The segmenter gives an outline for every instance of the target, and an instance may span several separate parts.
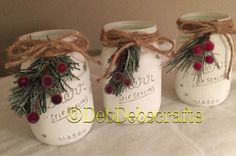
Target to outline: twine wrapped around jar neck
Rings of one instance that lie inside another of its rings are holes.
[[[116,29],[112,29],[108,31],[102,30],[101,36],[101,40],[104,46],[109,47],[116,47],[118,48],[112,56],[108,67],[106,68],[105,73],[101,78],[97,79],[98,82],[108,77],[116,63],[116,62],[119,57],[124,51],[125,49],[130,47],[131,46],[135,45],[139,47],[143,47],[149,49],[153,53],[157,55],[161,54],[164,55],[169,56],[169,54],[173,53],[174,47],[174,42],[171,40],[167,38],[163,37],[161,37],[158,31],[153,32],[155,33],[134,32],[128,32]],[[152,44],[156,42],[161,42],[161,41],[165,42],[169,42],[171,44],[171,48],[167,50],[164,50],[157,47]]]
[[[5,68],[9,68],[17,66],[29,60],[33,60],[35,59],[44,57],[45,58],[52,57],[64,54],[68,54],[74,52],[78,52],[82,54],[85,57],[95,62],[100,63],[99,61],[94,60],[94,58],[93,58],[87,54],[87,51],[89,47],[89,42],[87,38],[83,35],[77,31],[72,33],[71,33],[55,38],[52,39],[47,36],[47,40],[33,39],[32,39],[30,35],[29,38],[25,40],[18,39],[16,42],[7,49],[7,53],[10,60],[10,61],[5,64]],[[64,40],[68,38],[69,38],[73,41],[68,42]]]
[[[233,59],[234,52],[233,49],[233,45],[230,38],[228,34],[236,34],[236,30],[234,27],[233,21],[231,18],[224,20],[219,20],[221,21],[215,20],[209,20],[211,21],[205,20],[186,20],[179,18],[177,21],[177,23],[179,31],[185,34],[190,34],[194,35],[182,45],[179,49],[179,50],[174,52],[173,57],[181,51],[181,49],[190,43],[195,39],[200,37],[206,34],[220,34],[224,36],[225,36],[230,47],[230,58],[229,67],[226,73],[227,80],[228,78],[229,80],[229,76],[232,69]]]

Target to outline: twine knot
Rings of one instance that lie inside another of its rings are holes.
[[[89,47],[89,42],[87,38],[83,35],[77,31],[60,37],[54,38],[49,38],[47,35],[47,40],[33,39],[30,36],[25,40],[18,39],[16,42],[7,49],[7,53],[10,60],[10,61],[5,64],[6,69],[17,66],[29,60],[31,60],[43,57],[45,58],[52,57],[64,54],[68,54],[74,52],[78,52],[82,54],[85,57],[97,63],[101,63],[100,62],[95,60],[90,56],[86,53]]]
[[[230,60],[228,69],[226,73],[227,80],[228,78],[229,80],[229,76],[232,69],[233,56],[234,54],[233,49],[233,45],[231,40],[228,34],[235,34],[236,32],[236,31],[234,28],[233,20],[231,18],[224,20],[219,21],[217,20],[209,20],[211,21],[203,20],[185,20],[180,18],[180,19],[177,20],[177,23],[179,31],[186,34],[192,34],[193,36],[182,45],[177,52],[174,52],[174,56],[175,55],[180,52],[180,50],[195,39],[207,34],[220,34],[224,36],[227,40],[228,43],[230,47]]]
[[[109,47],[117,47],[117,49],[113,55],[112,54],[111,59],[108,67],[106,68],[105,73],[101,78],[97,79],[98,82],[108,77],[116,63],[116,62],[119,57],[124,51],[126,49],[130,47],[130,46],[134,46],[143,47],[150,50],[150,51],[156,55],[160,54],[169,56],[170,53],[173,53],[174,47],[174,42],[171,40],[167,38],[163,37],[161,37],[158,31],[152,32],[154,33],[134,32],[127,32],[120,30],[114,29],[112,29],[108,31],[102,31],[101,37],[101,41],[102,41],[104,46]],[[164,42],[162,41],[171,43],[171,48],[166,50],[161,49],[153,45],[153,43]]]

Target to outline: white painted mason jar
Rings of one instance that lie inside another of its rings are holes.
[[[181,100],[187,104],[193,105],[206,106],[212,106],[220,104],[226,99],[228,95],[230,90],[231,80],[231,75],[228,80],[226,77],[226,71],[228,70],[230,61],[230,55],[231,51],[230,46],[225,36],[220,34],[211,34],[210,39],[214,44],[214,50],[212,51],[215,55],[216,59],[219,63],[220,69],[219,69],[214,65],[204,64],[204,71],[202,77],[202,79],[199,84],[195,81],[193,81],[194,77],[193,73],[195,68],[190,68],[188,72],[188,76],[184,76],[185,72],[178,71],[175,78],[175,89],[178,96]],[[221,21],[228,20],[232,18],[227,15],[218,13],[208,13],[201,12],[197,13],[192,13],[186,14],[180,17],[181,19],[186,20],[207,21],[214,20]],[[182,45],[183,41],[189,40],[188,39],[193,36],[183,33],[179,33],[177,40],[177,49]],[[229,36],[231,43],[232,41],[231,37],[227,34]]]
[[[47,111],[41,114],[39,121],[33,124],[29,123],[33,133],[37,139],[46,144],[55,145],[62,145],[72,143],[77,141],[84,137],[90,130],[92,126],[93,114],[91,114],[91,111],[87,111],[84,108],[88,107],[94,110],[93,100],[88,63],[85,57],[78,52],[73,52],[68,54],[71,58],[71,59],[80,64],[80,70],[72,70],[73,74],[79,77],[80,80],[75,79],[71,80],[66,80],[67,84],[72,88],[65,87],[67,91],[62,93],[63,101],[58,105],[52,104],[50,98],[47,99]],[[30,36],[32,40],[37,39],[47,39],[47,35],[49,38],[60,37],[76,31],[74,30],[61,29],[55,30],[42,31],[24,35],[19,39],[23,40]],[[23,69],[28,67],[33,61],[28,61],[30,62],[23,63],[21,67]],[[74,39],[69,37],[63,40],[69,42]],[[88,121],[90,123],[84,123]]]
[[[161,101],[161,82],[162,68],[161,59],[155,55],[148,49],[141,47],[140,54],[140,59],[139,64],[138,71],[133,74],[134,79],[133,83],[130,87],[125,89],[121,95],[117,96],[111,94],[107,94],[103,89],[103,100],[105,108],[108,112],[113,112],[107,115],[117,123],[122,123],[129,124],[147,122],[148,120],[144,117],[150,112],[158,112],[160,107]],[[157,29],[156,25],[150,22],[140,21],[123,21],[106,24],[104,27],[104,32],[108,31],[112,29],[116,29],[121,30],[127,32],[137,32],[152,33],[158,30]],[[105,70],[108,65],[108,60],[117,49],[104,46],[102,50],[102,58],[103,70]],[[135,119],[130,121],[127,120],[127,116],[134,111]],[[105,85],[109,82],[109,78],[103,81],[103,88],[105,88]],[[155,43],[152,43],[156,46],[159,46]]]

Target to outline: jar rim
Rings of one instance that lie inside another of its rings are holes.
[[[184,20],[190,20],[205,21],[215,20],[219,21],[223,21],[231,19],[231,17],[229,15],[221,13],[215,12],[193,12],[191,13],[183,14],[180,18]]]
[[[30,35],[31,39],[46,39],[47,36],[51,38],[54,38],[62,36],[68,34],[75,32],[79,32],[77,30],[71,29],[53,29],[49,30],[46,30],[33,32],[31,33],[25,34],[19,37],[20,40],[25,40],[29,38]]]
[[[156,24],[150,21],[146,21],[132,20],[128,20],[126,21],[122,21],[112,22],[104,25],[104,31],[108,31],[112,29],[116,29],[128,32],[144,32],[151,33],[156,31],[157,29]]]

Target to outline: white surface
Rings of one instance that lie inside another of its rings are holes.
[[[1,90],[0,99],[0,155],[11,155],[15,154],[28,155],[156,155],[164,156],[166,155],[183,156],[187,155],[196,156],[215,156],[236,155],[236,116],[235,112],[236,108],[235,98],[236,90],[236,71],[233,75],[231,89],[229,96],[225,102],[221,105],[213,107],[205,107],[189,106],[194,112],[199,111],[203,111],[203,122],[200,124],[175,124],[171,123],[167,124],[159,124],[155,123],[151,124],[135,125],[130,125],[104,124],[95,123],[88,135],[78,142],[60,147],[54,146],[49,146],[41,143],[35,139],[27,123],[13,114],[8,105],[8,92],[13,80],[12,76],[0,79],[0,86]],[[171,75],[164,75],[163,80],[162,105],[160,111],[182,111],[186,105],[179,101],[174,91],[173,76]],[[94,97],[94,101],[96,110],[102,110],[102,97],[101,86],[94,81],[100,74],[100,67],[92,64],[91,69]]]

